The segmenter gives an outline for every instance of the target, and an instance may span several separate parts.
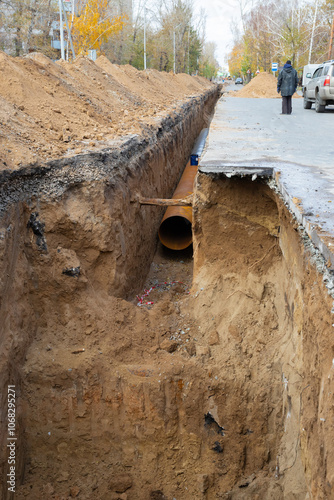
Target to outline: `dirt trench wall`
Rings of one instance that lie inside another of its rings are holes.
[[[332,300],[324,284],[315,252],[307,236],[301,232],[279,197],[264,183],[243,179],[222,179],[199,174],[196,188],[197,200],[194,212],[194,288],[200,290],[194,312],[203,329],[210,323],[219,336],[221,345],[211,347],[211,357],[218,370],[221,384],[211,399],[212,410],[218,423],[226,429],[225,450],[229,449],[230,470],[235,472],[234,484],[227,475],[224,483],[230,499],[330,498],[333,485],[332,470],[333,444],[331,423],[333,418],[333,349],[331,308]]]
[[[135,200],[137,194],[149,197],[169,197],[176,186],[193,144],[201,129],[207,125],[220,91],[216,88],[189,101],[144,136],[133,136],[109,149],[96,153],[65,159],[1,174],[0,210],[2,215],[0,236],[1,254],[1,334],[0,338],[2,383],[1,428],[1,462],[2,478],[6,475],[6,416],[7,383],[16,385],[18,406],[17,419],[19,440],[17,445],[18,469],[23,478],[25,454],[21,440],[23,435],[21,385],[22,369],[28,347],[36,335],[47,327],[49,318],[54,315],[59,326],[67,324],[73,312],[68,303],[86,304],[87,296],[109,297],[132,297],[142,286],[156,247],[158,226],[162,216],[162,210],[156,207],[140,206]],[[88,318],[83,329],[95,329]],[[6,499],[7,489],[3,483],[3,495]]]
[[[199,174],[194,212],[195,257],[194,281],[190,294],[168,293],[151,308],[140,307],[92,288],[71,280],[54,309],[48,295],[44,300],[44,313],[38,321],[38,330],[24,361],[21,399],[24,409],[25,476],[17,495],[18,500],[30,494],[37,499],[66,497],[78,493],[78,498],[142,500],[152,499],[213,500],[218,498],[272,500],[330,498],[332,442],[331,416],[331,300],[316,267],[307,238],[301,233],[277,195],[264,183],[247,179],[218,179]]]

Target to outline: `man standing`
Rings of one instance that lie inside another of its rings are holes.
[[[292,96],[296,91],[298,83],[298,78],[297,71],[292,67],[290,59],[288,60],[280,72],[278,77],[277,90],[278,93],[281,92],[282,100],[282,114],[291,114],[292,110]]]

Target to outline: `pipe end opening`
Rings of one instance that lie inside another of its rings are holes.
[[[182,250],[186,248],[192,244],[192,226],[190,221],[184,217],[178,216],[174,216],[166,218],[161,224],[159,231],[159,238],[162,244],[168,248],[175,250]]]

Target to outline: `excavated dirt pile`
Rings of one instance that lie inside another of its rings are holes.
[[[238,97],[251,98],[280,98],[281,96],[277,92],[277,79],[271,74],[264,72],[257,75],[247,84],[242,88],[235,93],[230,93],[230,95]],[[296,93],[293,97],[299,97]]]
[[[160,207],[140,205],[137,195],[162,198],[171,196],[198,134],[208,123],[220,90],[205,80],[111,66],[104,57],[95,63],[81,58],[73,66],[56,64],[36,55],[20,60],[2,58],[14,91],[3,100],[2,115],[6,117],[2,146],[7,151],[5,171],[1,172],[0,210],[1,322],[0,327],[1,413],[0,454],[2,498],[45,500],[213,500],[217,499],[294,500],[331,498],[333,483],[333,431],[331,417],[333,386],[332,300],[317,269],[321,259],[273,189],[273,181],[199,174],[196,181],[193,216],[194,247],[180,253],[157,247],[157,231],[164,211]],[[7,386],[15,386],[15,497],[7,490],[8,453]]]
[[[0,169],[14,169],[33,163],[55,159],[61,156],[69,157],[90,151],[95,151],[112,146],[116,139],[127,135],[144,133],[174,111],[191,96],[198,96],[214,85],[205,79],[182,74],[176,75],[150,70],[143,73],[128,65],[124,66],[113,65],[103,56],[99,57],[95,63],[86,58],[80,57],[72,64],[65,62],[53,62],[40,53],[33,53],[23,58],[11,58],[0,51],[0,117],[1,127],[0,146],[1,150]]]

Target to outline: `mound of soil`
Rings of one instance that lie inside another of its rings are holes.
[[[271,74],[264,72],[254,77],[249,83],[235,93],[231,94],[237,97],[252,98],[280,98],[281,96],[277,92],[277,79]],[[300,97],[296,93],[293,97]]]
[[[112,65],[104,56],[99,57],[95,63],[87,58],[78,57],[73,64],[63,61],[54,62],[38,52],[22,58],[12,58],[0,51],[0,118],[1,126],[0,143],[1,153],[0,170],[19,168],[28,164],[46,161],[64,156],[70,156],[111,146],[119,136],[144,133],[150,126],[175,110],[191,96],[200,95],[213,84],[203,78],[162,73],[155,70],[139,71],[129,65],[123,66]]]
[[[277,98],[281,96],[277,92],[277,79],[272,75],[268,73],[264,72],[254,77],[250,82],[237,92],[236,96],[239,97],[265,98]]]

